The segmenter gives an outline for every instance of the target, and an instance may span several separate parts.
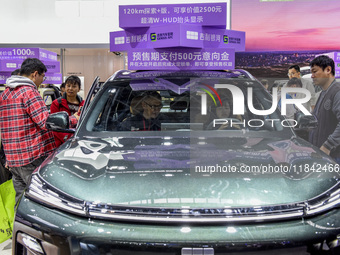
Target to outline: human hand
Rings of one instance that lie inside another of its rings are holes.
[[[80,106],[78,110],[74,115],[77,119],[78,121],[79,119],[81,114],[82,106]]]
[[[330,155],[330,150],[329,150],[324,146],[322,145],[320,148],[320,150],[324,152],[328,155]]]
[[[80,115],[82,110],[83,106],[80,106],[77,113]]]
[[[229,123],[225,123],[221,125],[220,126],[218,129],[219,130],[227,129],[229,127]]]
[[[80,117],[80,115],[79,110],[78,112],[74,113],[73,116],[75,116],[78,121]]]

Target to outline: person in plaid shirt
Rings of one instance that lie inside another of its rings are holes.
[[[16,202],[18,201],[26,186],[32,173],[56,147],[53,133],[45,128],[45,123],[48,116],[49,112],[38,90],[38,88],[45,79],[45,73],[47,70],[44,64],[39,60],[35,58],[28,58],[21,64],[20,75],[14,75],[7,79],[6,84],[6,88],[0,96],[0,114],[1,136],[6,157],[6,162],[13,175],[13,184],[16,191]],[[75,127],[79,115],[70,117],[71,126]]]

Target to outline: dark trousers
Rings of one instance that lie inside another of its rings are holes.
[[[3,148],[2,143],[0,145],[0,184],[1,184],[11,179],[12,174],[11,173],[8,168],[5,167],[6,161],[6,159]]]
[[[10,171],[8,170],[10,169],[5,168],[3,164],[1,162],[0,165],[0,184],[1,184],[11,179],[12,175]]]
[[[16,167],[10,167],[10,171],[12,172],[13,185],[16,192],[15,202],[17,203],[18,202],[20,197],[24,191],[27,185],[34,170],[39,166],[40,166],[47,156],[43,156],[43,157],[37,159],[32,162],[31,163],[24,166]]]

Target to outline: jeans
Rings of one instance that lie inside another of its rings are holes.
[[[17,203],[18,202],[20,197],[24,191],[30,179],[31,175],[36,168],[41,165],[44,160],[45,160],[47,156],[43,156],[26,165],[18,167],[10,167],[10,172],[11,170],[12,174],[13,185],[16,192],[15,202]]]

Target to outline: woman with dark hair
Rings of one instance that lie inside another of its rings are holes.
[[[77,94],[81,88],[81,82],[78,76],[72,75],[66,79],[65,84],[65,93],[60,97],[52,102],[50,109],[50,113],[54,113],[62,111],[68,112],[69,116],[79,112],[85,101]],[[53,132],[55,140],[57,146],[59,146],[73,135],[69,133]]]
[[[232,106],[232,102],[230,98],[224,98],[226,99],[222,99],[222,105],[213,108],[212,114],[214,117],[214,119],[218,119],[218,121],[212,121],[209,125],[207,129],[221,130],[228,129],[241,129],[241,127],[239,123],[243,123],[243,118],[239,115],[234,115],[232,114],[233,110]]]

